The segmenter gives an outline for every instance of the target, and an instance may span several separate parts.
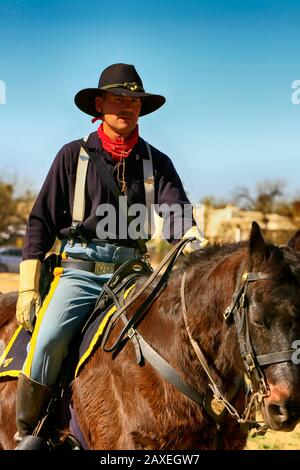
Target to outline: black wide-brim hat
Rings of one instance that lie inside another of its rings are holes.
[[[143,83],[134,66],[120,63],[111,65],[104,70],[101,75],[99,81],[98,88],[87,88],[82,90],[77,93],[74,100],[77,107],[84,112],[97,118],[100,114],[95,107],[95,98],[102,95],[105,92],[109,92],[116,95],[133,97],[142,99],[142,103],[140,116],[146,115],[151,113],[159,108],[164,104],[166,100],[163,96],[154,94],[146,93],[143,87]]]

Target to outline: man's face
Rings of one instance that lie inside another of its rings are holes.
[[[134,129],[136,127],[141,109],[141,99],[125,96],[118,96],[107,92],[102,96],[96,97],[95,104],[97,111],[102,113],[104,125],[104,128],[123,136],[130,134]]]

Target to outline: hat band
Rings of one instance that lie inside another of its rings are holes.
[[[126,82],[124,83],[111,84],[109,85],[103,86],[99,89],[104,90],[114,88],[125,88],[131,91],[137,91],[144,92],[144,91],[143,87],[139,86],[136,82],[130,82],[128,83]]]

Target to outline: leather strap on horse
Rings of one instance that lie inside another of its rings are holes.
[[[218,411],[218,415],[214,411],[214,415],[223,417],[226,410],[229,411],[232,416],[239,418],[239,416],[234,407],[233,408],[229,401],[234,397],[238,390],[240,385],[239,379],[234,385],[227,393],[227,398],[222,394],[214,379],[213,379],[211,371],[203,353],[200,348],[199,345],[193,337],[188,324],[187,313],[185,298],[185,293],[186,271],[183,275],[181,285],[181,302],[184,321],[188,336],[191,343],[198,359],[202,366],[209,380],[209,386],[212,392],[211,397],[210,409],[213,405]]]
[[[117,297],[112,290],[106,285],[108,284],[104,284],[103,289],[109,296],[113,301],[113,302],[118,309],[121,309],[121,306]],[[135,348],[136,358],[137,358],[137,362],[139,365],[142,361],[142,358],[140,346],[138,341],[136,337],[132,335],[131,339]],[[126,317],[125,313],[122,313],[120,317],[125,325],[127,325],[128,321]]]
[[[159,372],[166,380],[174,386],[187,397],[203,407],[210,417],[214,419],[216,423],[221,423],[224,418],[224,412],[218,413],[218,414],[212,409],[213,395],[210,389],[207,393],[200,393],[186,383],[173,367],[159,355],[145,339],[141,336],[139,332],[135,331],[136,338],[140,346],[143,357],[151,364],[153,368]]]
[[[256,378],[260,380],[262,375],[263,375],[258,366],[271,364],[288,361],[292,361],[292,355],[295,349],[291,349],[269,353],[261,355],[256,355],[253,349],[251,342],[248,321],[248,317],[246,309],[246,295],[247,287],[249,282],[271,279],[269,274],[261,273],[245,272],[242,277],[241,285],[236,288],[237,293],[234,296],[234,300],[228,309],[226,309],[224,316],[225,320],[228,320],[231,314],[233,314],[238,334],[238,338],[242,357],[244,359],[245,367],[248,373],[254,372],[257,368],[260,376]]]
[[[249,381],[252,390],[255,390],[252,383],[254,377],[259,387],[258,391],[252,393],[246,404],[242,417],[237,418],[239,423],[249,423],[260,429],[259,432],[267,430],[266,426],[261,427],[257,421],[250,420],[251,409],[255,401],[261,403],[262,399],[269,395],[269,387],[265,380],[264,374],[260,366],[265,365],[288,361],[292,361],[293,349],[278,351],[261,355],[257,355],[253,348],[251,341],[250,334],[248,314],[248,302],[246,295],[248,284],[250,282],[265,280],[272,278],[270,274],[250,272],[245,272],[242,276],[240,281],[236,285],[231,304],[225,311],[223,315],[226,322],[233,316],[237,332],[237,336],[241,355]]]
[[[259,365],[262,366],[271,364],[275,363],[286,362],[292,361],[292,356],[294,352],[295,354],[295,349],[290,349],[284,351],[269,353],[261,355],[256,355],[256,359]]]

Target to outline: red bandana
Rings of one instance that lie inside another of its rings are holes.
[[[128,157],[134,147],[138,141],[139,136],[138,129],[138,125],[134,130],[131,136],[128,140],[124,141],[120,138],[118,141],[114,141],[108,136],[104,133],[103,126],[103,122],[97,130],[99,138],[101,139],[104,150],[105,150],[111,154],[114,160],[120,161],[124,158]]]

